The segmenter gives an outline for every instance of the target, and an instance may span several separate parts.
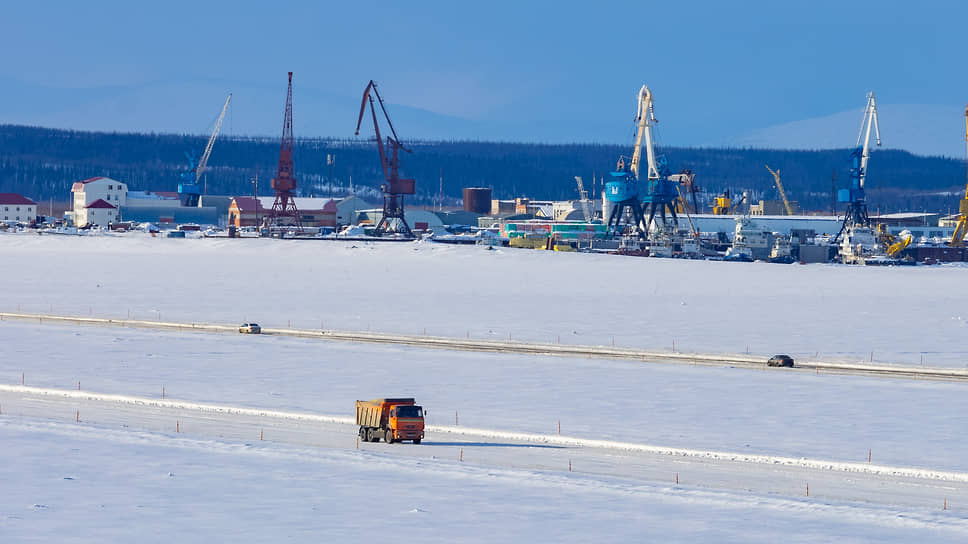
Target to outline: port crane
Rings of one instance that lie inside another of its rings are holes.
[[[384,204],[382,217],[374,232],[377,236],[393,233],[409,238],[415,237],[405,219],[404,206],[404,195],[415,195],[415,180],[399,178],[399,151],[413,153],[400,142],[385,107],[384,102],[377,89],[376,83],[371,80],[365,88],[355,134],[358,135],[363,118],[366,112],[367,103],[369,103],[381,165],[386,182],[380,186],[384,196]],[[385,145],[381,134],[375,106],[374,96],[376,97],[391,134],[386,136]]]
[[[792,208],[787,198],[783,187],[781,181],[779,169],[775,171],[765,164],[767,170],[773,175],[775,182],[777,188],[782,200],[788,216],[794,215]]]
[[[182,206],[198,207],[200,198],[200,184],[215,142],[232,98],[231,92],[227,98],[218,117],[211,135],[200,159],[196,163],[192,154],[185,153],[189,161],[190,169],[181,175],[182,181],[177,187]]]
[[[292,115],[292,72],[288,72],[288,87],[278,165],[277,176],[271,179],[270,185],[274,192],[275,196],[272,208],[264,218],[264,224],[270,230],[283,228],[290,229],[298,233],[302,233],[301,218],[295,202],[295,191],[297,187],[297,180],[294,175],[294,163],[293,159],[294,145]]]
[[[966,185],[965,197],[959,203],[959,218],[950,243],[951,247],[964,247],[964,240],[968,226],[968,185]],[[968,107],[967,105],[965,110],[966,126],[966,142],[968,142]]]
[[[850,154],[851,166],[850,173],[851,185],[849,189],[841,189],[838,193],[838,201],[847,204],[843,224],[834,241],[836,241],[849,229],[853,227],[870,227],[871,223],[867,212],[864,186],[867,174],[867,168],[870,155],[870,139],[872,128],[875,134],[877,147],[881,145],[875,96],[873,90],[867,94],[867,102],[857,141],[856,147]]]
[[[657,212],[660,216],[663,228],[668,226],[666,211],[670,213],[674,226],[678,226],[678,219],[676,211],[676,203],[679,197],[676,184],[667,177],[665,158],[656,156],[652,134],[652,128],[657,122],[654,113],[653,95],[647,86],[643,85],[639,92],[639,101],[638,112],[636,120],[639,128],[635,151],[632,160],[631,169],[634,176],[639,180],[639,165],[643,136],[646,150],[647,172],[647,182],[646,191],[642,198],[643,206],[648,213],[647,226],[653,222]]]

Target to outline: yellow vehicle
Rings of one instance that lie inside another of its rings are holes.
[[[360,440],[368,442],[378,442],[381,438],[388,444],[410,439],[414,444],[420,444],[424,436],[425,421],[422,407],[415,404],[415,398],[383,398],[366,401],[356,400],[356,424],[360,426],[359,431]]]

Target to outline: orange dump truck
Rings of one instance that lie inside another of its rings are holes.
[[[414,444],[419,444],[424,437],[424,415],[422,407],[415,404],[415,398],[384,398],[365,401],[356,400],[356,424],[360,426],[359,433],[360,439],[364,441],[378,442],[382,437],[387,444],[406,440],[412,440]]]

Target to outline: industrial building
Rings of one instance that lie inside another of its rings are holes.
[[[177,192],[130,191],[125,202],[120,208],[120,220],[141,223],[152,223],[164,225],[173,225],[191,223],[202,225],[219,225],[219,217],[217,208],[209,206],[184,206]]]
[[[0,217],[4,221],[11,221],[24,223],[28,223],[35,220],[37,216],[37,203],[17,193],[0,193]]]

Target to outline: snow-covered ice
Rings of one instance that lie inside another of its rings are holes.
[[[962,484],[871,475],[806,466],[794,467],[596,448],[597,440],[716,452],[739,459],[776,456],[830,463],[864,463],[870,450],[874,465],[968,474],[965,384],[795,372],[445,351],[276,337],[124,329],[2,321],[0,325],[0,383],[68,389],[158,398],[163,388],[171,399],[332,416],[335,422],[322,429],[288,426],[286,440],[259,442],[251,420],[231,422],[188,413],[188,433],[175,433],[161,408],[80,404],[91,419],[74,422],[72,407],[0,391],[0,536],[9,541],[138,541],[337,541],[400,534],[403,541],[509,541],[910,542],[962,542],[968,534]],[[19,265],[17,276],[0,284],[0,311],[195,322],[258,322],[264,326],[365,330],[461,337],[611,345],[699,352],[773,354],[865,361],[920,365],[965,367],[964,266],[870,268],[701,262],[414,244],[361,244],[258,240],[174,240],[142,236],[60,237],[0,235],[0,256]],[[427,407],[429,424],[487,429],[490,434],[408,446],[352,446],[354,427],[336,420],[351,415],[353,399],[390,395],[413,395]],[[581,448],[509,447],[525,433],[553,435],[560,420],[563,436],[584,441]],[[668,479],[679,471],[705,480],[674,486]],[[801,478],[817,478],[811,497],[800,496]],[[464,446],[469,459],[459,464],[451,450]],[[950,510],[940,510],[939,502],[954,497]],[[401,497],[399,504],[373,498]]]
[[[563,342],[637,347],[684,351],[774,354],[783,351],[799,356],[866,361],[888,362],[966,367],[968,314],[961,300],[968,269],[960,265],[905,267],[855,267],[835,265],[780,265],[639,258],[508,249],[492,251],[427,243],[379,244],[307,241],[148,238],[142,235],[92,237],[0,235],[0,254],[18,265],[18,280],[0,284],[0,310],[202,322],[258,322],[265,326],[366,330],[449,336]]]

